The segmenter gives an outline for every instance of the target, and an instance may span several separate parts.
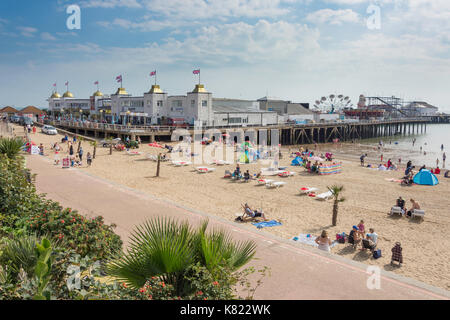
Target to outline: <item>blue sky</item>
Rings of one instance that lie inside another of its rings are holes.
[[[149,76],[150,71],[157,69],[159,85],[171,95],[184,94],[192,89],[197,80],[192,73],[193,69],[200,68],[204,85],[216,97],[255,99],[268,95],[300,102],[313,102],[324,95],[335,93],[348,95],[356,102],[358,95],[395,95],[411,100],[424,100],[450,112],[447,94],[450,84],[450,1],[446,0],[168,0],[41,0],[1,0],[0,5],[0,69],[3,75],[0,79],[0,106],[11,105],[19,108],[29,105],[46,107],[46,100],[52,91],[52,84],[57,82],[59,93],[65,92],[64,83],[69,80],[71,90],[76,97],[88,97],[95,89],[94,82],[98,80],[103,93],[113,93],[116,89],[115,77],[122,73],[125,88],[134,95],[139,95],[148,90],[153,80]],[[81,7],[81,30],[69,30],[66,25],[67,18],[66,7],[75,3]],[[367,27],[367,20],[373,13],[366,13],[370,4],[380,8],[380,30]]]

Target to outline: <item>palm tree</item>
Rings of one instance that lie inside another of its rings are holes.
[[[130,238],[130,246],[126,254],[109,264],[107,268],[108,274],[136,289],[142,287],[150,277],[158,277],[167,284],[172,284],[180,296],[190,293],[192,289],[189,282],[186,278],[189,268],[194,265],[199,264],[204,267],[214,276],[221,267],[234,272],[250,261],[255,253],[256,244],[252,241],[234,243],[229,235],[222,231],[214,231],[210,234],[206,234],[208,221],[204,222],[197,230],[193,230],[187,222],[178,223],[173,220],[165,218],[157,218],[146,222],[134,231]]]
[[[5,154],[8,158],[13,159],[19,154],[22,149],[24,143],[23,143],[22,139],[18,138],[1,138],[0,141],[0,154]]]
[[[96,155],[96,149],[98,145],[98,143],[95,139],[94,141],[91,141],[90,144],[93,148],[93,159],[95,159]]]
[[[345,201],[345,199],[344,197],[340,197],[341,192],[344,190],[344,186],[340,186],[334,185],[330,187],[327,187],[329,191],[331,191],[334,199],[333,208],[332,225],[335,226],[337,225],[338,207],[339,203]]]

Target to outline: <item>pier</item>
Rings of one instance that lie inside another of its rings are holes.
[[[233,136],[244,134],[246,138],[250,135],[260,137],[260,131],[266,131],[269,141],[273,130],[277,130],[281,145],[291,145],[321,143],[328,143],[338,140],[343,142],[358,139],[364,139],[395,136],[396,135],[410,135],[426,133],[427,124],[438,122],[428,117],[421,118],[402,118],[391,120],[364,120],[352,122],[348,121],[304,124],[282,124],[266,126],[207,127],[203,130],[211,129],[222,134],[228,133]],[[153,142],[158,141],[170,141],[174,131],[181,127],[169,126],[136,126],[73,121],[62,121],[52,120],[45,123],[76,134],[98,138],[117,137],[124,139],[128,136],[131,140],[139,137],[143,141]],[[194,135],[194,127],[186,128],[189,134]]]

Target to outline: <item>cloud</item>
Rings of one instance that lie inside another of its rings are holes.
[[[325,9],[313,12],[307,15],[306,20],[313,23],[320,24],[342,25],[344,23],[357,23],[361,21],[359,15],[351,9],[339,10]]]
[[[115,8],[119,7],[136,8],[140,8],[142,7],[140,3],[136,0],[84,0],[79,2],[81,7],[90,8]]]
[[[48,41],[52,41],[57,40],[56,37],[52,36],[51,34],[47,32],[43,32],[42,34],[41,32],[41,39]]]
[[[23,36],[28,37],[34,37],[35,34],[38,30],[36,28],[30,27],[17,27],[17,28],[21,33]]]

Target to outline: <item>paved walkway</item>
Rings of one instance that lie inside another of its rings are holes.
[[[255,299],[279,299],[283,300],[310,299],[389,299],[450,299],[450,292],[381,270],[380,289],[367,289],[367,282],[369,275],[366,271],[367,265],[322,252],[317,249],[292,242],[269,234],[250,225],[242,225],[196,211],[168,201],[158,199],[150,195],[95,177],[76,169],[62,169],[54,166],[49,159],[38,156],[27,156],[27,165],[37,175],[36,184],[39,192],[46,193],[49,198],[59,202],[64,206],[73,208],[88,216],[102,215],[107,223],[114,223],[118,226],[116,231],[126,243],[129,235],[136,225],[150,218],[162,215],[179,219],[187,220],[194,225],[209,217],[211,227],[221,227],[229,231],[236,240],[250,239],[257,242],[257,255],[250,265],[270,267],[272,275],[264,279],[263,284],[256,292]]]

